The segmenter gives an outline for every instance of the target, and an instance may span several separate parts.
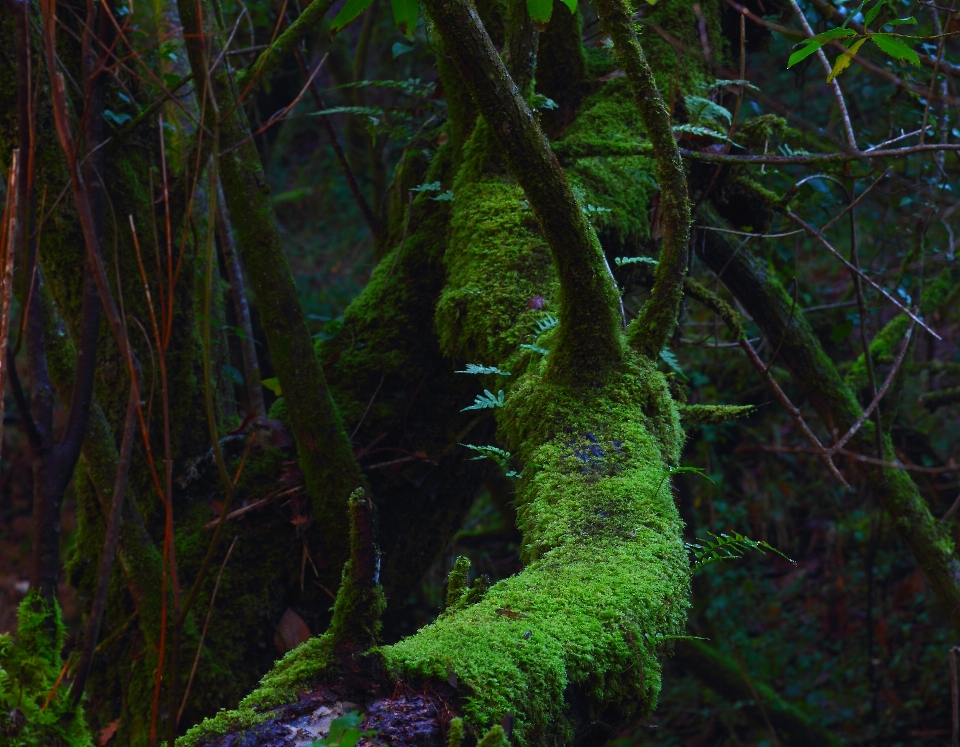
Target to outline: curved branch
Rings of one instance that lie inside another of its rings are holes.
[[[565,175],[533,115],[497,53],[473,6],[463,0],[427,0],[426,8],[442,38],[457,41],[445,46],[451,58],[503,152],[514,176],[524,191],[551,251],[560,280],[560,325],[559,338],[551,360],[552,371],[582,377],[587,362],[594,371],[623,359],[623,350],[620,335],[621,322],[617,290],[595,235],[589,225]]]
[[[624,0],[599,0],[596,4],[602,27],[612,38],[617,59],[630,84],[648,137],[652,144],[661,191],[664,237],[650,298],[628,330],[628,339],[635,348],[648,357],[656,357],[674,329],[683,291],[683,277],[686,270],[688,245],[690,233],[690,206],[688,201],[686,180],[680,155],[672,131],[670,114],[656,86],[655,79],[635,33],[630,11]]]

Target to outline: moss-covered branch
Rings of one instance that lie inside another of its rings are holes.
[[[743,305],[769,340],[781,340],[779,358],[789,369],[796,383],[818,413],[830,432],[843,433],[861,417],[862,409],[855,396],[824,352],[819,341],[802,313],[791,313],[792,300],[765,262],[748,249],[737,251],[724,234],[705,232],[706,240],[697,253],[713,271],[721,272],[724,284]],[[954,543],[946,527],[935,520],[916,485],[905,471],[860,462],[866,479],[929,580],[938,599],[950,616],[955,629],[960,630],[960,563],[955,554]],[[850,439],[849,449],[869,455],[875,447],[874,426],[868,422]],[[888,434],[884,434],[885,458],[892,461],[895,456]]]
[[[696,640],[682,639],[676,642],[674,659],[698,679],[728,701],[741,704],[752,720],[762,727],[772,728],[779,742],[786,747],[839,747],[840,741],[812,719],[784,700],[766,683],[751,680],[737,663],[711,646]]]
[[[586,365],[599,370],[623,356],[617,291],[599,245],[563,172],[533,115],[503,64],[472,5],[462,0],[428,0],[426,7],[440,37],[451,41],[445,47],[518,182],[523,189],[552,254],[559,275],[561,329],[552,360],[556,374],[572,379],[584,375]]]
[[[630,326],[629,337],[631,344],[647,357],[655,357],[673,332],[683,291],[683,277],[686,270],[690,220],[690,213],[685,174],[672,128],[671,118],[634,30],[632,12],[624,0],[598,0],[596,5],[604,31],[611,36],[618,61],[630,83],[648,137],[653,147],[661,193],[663,240],[650,299]]]

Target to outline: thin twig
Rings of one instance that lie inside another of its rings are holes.
[[[952,143],[927,143],[902,148],[815,154],[808,153],[789,155],[737,155],[680,149],[681,156],[707,162],[736,164],[779,165],[837,162],[882,158],[898,158],[918,153],[944,151],[960,151],[960,144]]]
[[[858,419],[850,428],[846,434],[834,445],[828,451],[831,455],[840,452],[848,441],[853,437],[866,420],[875,410],[886,393],[909,350],[909,341],[914,327],[912,323],[905,335],[901,349],[882,387],[876,393],[870,405],[866,408]],[[878,457],[882,458],[882,451]]]
[[[198,665],[205,637],[212,612],[223,572],[239,536],[237,534],[230,545],[220,568],[211,597],[198,645],[196,653],[180,707],[177,714],[176,723],[178,724],[183,714]]]
[[[852,264],[829,243],[820,231],[802,219],[791,211],[787,210],[785,214],[818,240],[827,250],[842,262],[847,268],[856,273],[865,280],[888,300],[936,339],[941,340],[940,336],[927,325],[917,315],[894,298],[884,289]]]
[[[111,503],[94,597],[84,637],[84,642],[79,665],[70,691],[69,702],[74,707],[78,704],[83,693],[92,662],[98,639],[109,592],[109,586],[119,537],[123,500],[126,490],[136,429],[136,415],[139,399],[139,391],[135,381],[131,386],[126,414]]]
[[[796,425],[812,445],[814,452],[818,454],[831,472],[846,489],[852,489],[832,461],[831,456],[805,422],[799,410],[789,399],[769,371],[765,371],[765,366],[750,343],[742,337],[740,343],[751,362],[767,383],[780,403],[787,411]]]

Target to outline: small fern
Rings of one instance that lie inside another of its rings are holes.
[[[465,370],[455,371],[455,373],[480,375],[485,374],[496,374],[502,376],[511,376],[510,372],[503,371],[494,366],[484,366],[479,364],[467,363]]]
[[[685,380],[689,379],[684,373],[675,354],[668,347],[664,347],[660,352],[660,357],[667,365],[670,368]]]
[[[689,466],[682,466],[675,468],[669,467],[662,472],[662,476],[654,495],[658,495],[661,488],[665,480],[675,474],[691,473],[696,474],[714,484],[716,482],[700,468]]]
[[[494,446],[488,445],[477,445],[460,443],[460,445],[475,451],[479,452],[479,455],[470,459],[469,461],[478,461],[488,458],[494,460],[500,467],[507,467],[509,464],[508,460],[512,457],[510,452]]]
[[[477,410],[500,407],[504,406],[504,393],[501,389],[496,396],[490,391],[485,389],[483,395],[477,395],[473,405],[464,408],[460,411]]]
[[[703,544],[699,543],[684,543],[691,556],[691,572],[695,572],[710,563],[721,560],[740,559],[749,551],[770,551],[782,557],[796,566],[796,562],[766,542],[754,540],[733,531],[732,534],[709,535],[713,539],[705,540]]]
[[[520,347],[526,349],[545,355],[549,353],[550,351],[544,348],[535,345],[527,344],[520,344]]]
[[[486,445],[477,445],[461,443],[460,445],[473,450],[479,452],[479,455],[470,459],[469,461],[478,461],[488,458],[493,460],[502,468],[506,469],[506,476],[511,478],[520,476],[521,474],[510,468],[509,460],[512,456],[510,452],[494,446]]]
[[[559,322],[558,318],[552,314],[548,313],[541,319],[536,321],[536,325],[538,329],[538,335],[557,326]]]

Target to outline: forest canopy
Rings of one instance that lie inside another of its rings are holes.
[[[960,131],[960,9],[919,0],[344,0],[3,0],[0,28],[0,386],[4,399],[0,482],[0,746],[397,746],[942,744],[960,738],[956,635],[960,630],[960,348],[958,342]]]

